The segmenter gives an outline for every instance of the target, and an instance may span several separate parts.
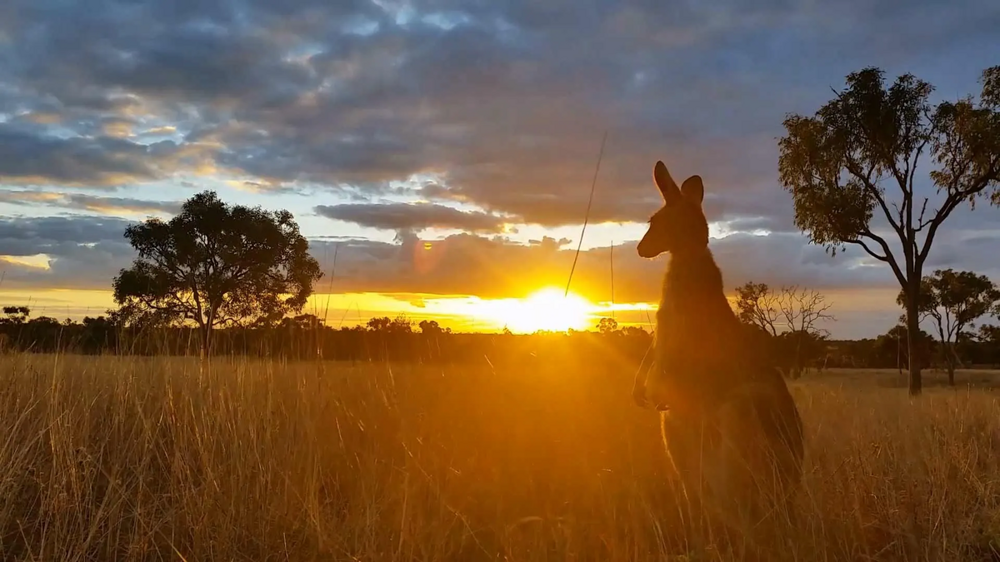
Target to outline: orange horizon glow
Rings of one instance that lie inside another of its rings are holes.
[[[564,288],[543,287],[523,297],[483,298],[477,296],[393,293],[314,293],[301,313],[315,315],[333,329],[366,324],[370,318],[404,315],[415,323],[425,320],[435,320],[443,327],[448,327],[457,332],[499,332],[506,328],[515,333],[532,333],[539,331],[595,330],[602,317],[617,317],[621,325],[640,325],[650,330],[655,303],[596,303],[572,291],[564,297]],[[48,316],[60,319],[69,318],[78,322],[85,317],[104,315],[115,306],[111,291],[98,290],[41,289],[35,290],[12,289],[4,290],[0,286],[0,305],[28,306],[32,311],[32,317]],[[629,315],[634,321],[626,321]]]
[[[432,320],[456,332],[475,332],[498,333],[506,327],[513,333],[533,333],[540,330],[561,332],[569,330],[594,331],[602,317],[614,318],[620,327],[637,326],[651,332],[655,326],[656,302],[606,302],[588,299],[584,294],[571,292],[564,299],[563,288],[542,286],[522,297],[486,298],[469,295],[449,295],[422,293],[383,292],[313,293],[301,313],[314,315],[330,327],[337,329],[366,324],[373,317],[396,317],[403,314],[416,324],[424,320]],[[0,306],[29,306],[33,319],[42,316],[80,321],[85,317],[106,315],[108,310],[116,307],[110,290],[47,289],[26,289],[11,287],[0,280]],[[837,314],[876,310],[894,298],[895,292],[889,289],[854,291],[829,291],[830,299],[837,304]],[[735,297],[728,294],[731,305],[735,305]]]

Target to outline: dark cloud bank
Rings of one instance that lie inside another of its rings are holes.
[[[322,217],[401,232],[402,246],[355,240],[341,247],[342,289],[494,295],[521,288],[525,275],[562,284],[572,254],[550,242],[522,247],[490,238],[509,224],[567,225],[581,222],[602,133],[609,133],[591,221],[643,222],[660,203],[649,179],[653,162],[662,158],[680,178],[697,172],[706,179],[708,215],[736,231],[768,230],[768,238],[740,233],[712,243],[730,281],[799,282],[822,287],[880,287],[893,283],[886,270],[861,267],[849,257],[832,261],[794,230],[789,198],[777,185],[775,140],[786,112],[813,112],[849,72],[874,63],[894,74],[911,71],[935,84],[942,96],[953,98],[976,90],[978,72],[996,61],[1000,4],[987,0],[964,0],[954,4],[889,0],[818,3],[803,0],[710,4],[602,0],[581,5],[566,2],[429,0],[412,2],[239,0],[207,4],[188,0],[57,2],[50,0],[11,0],[0,8],[0,202],[109,213],[176,210],[176,204],[113,196],[66,193],[56,200],[34,195],[40,188],[113,190],[121,186],[215,174],[269,187],[331,194],[311,203]],[[116,218],[60,218],[0,220],[0,255],[52,255],[51,271],[14,269],[7,279],[36,286],[104,286],[130,255]],[[997,212],[982,208],[957,214],[934,255],[935,264],[992,271]],[[662,263],[639,261],[628,245],[619,249],[619,299],[655,300]],[[433,227],[466,230],[422,256],[410,233]],[[599,284],[608,249],[595,249],[582,257],[580,283]],[[383,203],[385,197],[401,195],[427,204]]]

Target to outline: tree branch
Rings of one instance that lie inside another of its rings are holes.
[[[949,194],[942,206],[928,224],[930,227],[924,241],[922,249],[917,253],[915,263],[918,268],[922,266],[928,254],[939,227],[963,199],[952,194]]]
[[[845,166],[852,175],[861,179],[866,189],[875,199],[882,211],[886,219],[903,241],[903,230],[902,225],[894,220],[891,212],[878,186],[873,183],[871,179],[874,169],[870,169],[866,174],[862,173],[860,168],[857,163],[853,161],[851,157],[846,158]]]
[[[850,242],[862,246],[872,257],[889,264],[901,285],[906,287],[906,278],[895,259],[885,239],[866,228],[861,235],[869,238],[878,243],[885,254],[880,255],[871,250],[860,238]]]
[[[860,239],[854,240],[848,240],[847,243],[849,243],[861,246],[864,250],[868,254],[879,261],[888,262],[888,258],[886,255],[878,254],[867,245],[864,241]]]

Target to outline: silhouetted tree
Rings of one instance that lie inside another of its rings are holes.
[[[981,325],[977,337],[979,341],[995,343],[1000,345],[1000,326],[992,325]]]
[[[651,335],[640,327],[636,326],[625,326],[621,331],[623,336],[631,338],[644,339],[649,339]]]
[[[418,326],[422,334],[432,335],[436,335],[444,333],[438,322],[434,320],[422,320]]]
[[[617,332],[618,328],[618,324],[616,320],[612,318],[606,317],[602,317],[599,321],[597,326],[600,333],[604,335],[609,335]]]
[[[980,326],[976,338],[978,346],[982,352],[984,362],[995,366],[1000,363],[1000,326],[987,324]]]
[[[887,333],[876,338],[876,347],[878,355],[875,366],[888,366],[895,365],[902,375],[903,364],[910,365],[911,349],[907,344],[908,338],[906,325],[901,324],[893,327]],[[923,367],[930,364],[930,359],[934,351],[935,343],[933,336],[921,329],[915,334],[912,358]]]
[[[404,314],[400,314],[392,320],[388,327],[388,331],[392,333],[413,333],[413,322]]]
[[[768,285],[764,283],[755,283],[751,281],[741,286],[736,288],[737,299],[736,304],[738,319],[745,324],[756,326],[773,336],[778,336],[777,322],[780,315],[777,303],[777,297],[773,293]]]
[[[217,327],[276,320],[293,311],[300,311],[311,293],[313,283],[322,276],[318,263],[308,254],[308,244],[288,211],[268,212],[258,207],[228,206],[213,192],[206,190],[185,202],[180,213],[167,222],[154,218],[128,228],[124,235],[139,254],[131,268],[122,270],[114,280],[114,297],[119,306],[129,311],[126,317],[145,313],[168,322],[193,321],[200,329],[202,354],[209,354],[213,329]]]
[[[779,173],[781,182],[794,198],[796,226],[808,233],[812,242],[823,246],[834,255],[848,244],[857,246],[876,259],[888,264],[905,294],[907,334],[918,333],[920,284],[923,267],[940,226],[962,202],[972,202],[1000,180],[1000,66],[983,72],[983,87],[978,104],[971,98],[931,105],[929,100],[933,87],[909,74],[902,75],[886,89],[883,70],[869,67],[847,76],[847,88],[809,117],[791,115],[783,121],[788,135],[780,139]],[[936,209],[928,210],[929,198],[918,195],[914,188],[917,165],[923,156],[930,156],[938,166],[929,175],[944,199]],[[914,395],[921,393],[920,362],[912,361],[909,367],[909,392]],[[900,245],[895,252],[872,219],[877,210]],[[899,191],[896,201],[887,196],[887,184]],[[994,188],[993,203],[1000,201]]]
[[[744,323],[771,337],[762,339],[762,345],[769,345],[771,357],[789,378],[796,379],[800,377],[806,366],[822,355],[825,349],[825,340],[830,334],[817,324],[821,321],[831,321],[835,318],[828,312],[831,306],[822,294],[816,291],[795,286],[783,286],[777,293],[764,283],[755,283],[751,281],[737,288],[737,316]]]
[[[974,328],[975,321],[994,310],[1000,300],[1000,291],[988,277],[969,271],[956,272],[951,269],[938,270],[922,279],[918,310],[922,317],[929,317],[933,319],[941,346],[940,351],[948,376],[949,384],[953,386],[955,369],[961,361],[956,350],[956,345],[960,340],[972,336],[965,330]],[[896,302],[905,306],[906,296],[901,290]]]
[[[31,312],[29,307],[23,306],[6,306],[2,309],[4,317],[0,319],[0,325],[17,325],[24,324],[29,317]]]
[[[312,314],[301,314],[293,317],[286,317],[281,319],[280,326],[286,328],[300,330],[318,330],[324,327],[323,321],[318,317]]]

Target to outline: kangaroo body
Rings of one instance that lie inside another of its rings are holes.
[[[708,247],[707,222],[701,209],[703,188],[700,177],[692,176],[678,189],[661,162],[657,163],[653,176],[666,204],[650,221],[650,228],[638,247],[639,256],[651,258],[668,251],[670,257],[657,316],[654,366],[647,379],[638,375],[632,394],[642,406],[652,401],[661,412],[661,430],[667,453],[692,506],[706,508],[728,528],[744,532],[776,512],[787,513],[787,502],[800,481],[804,454],[802,425],[798,410],[781,374],[766,360],[765,351],[755,344],[748,329],[737,320],[724,293],[722,276]]]

